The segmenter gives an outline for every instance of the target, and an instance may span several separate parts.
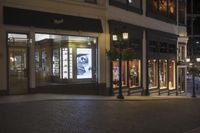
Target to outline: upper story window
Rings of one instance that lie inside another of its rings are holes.
[[[131,11],[142,14],[142,0],[109,0],[109,4],[123,9]]]
[[[148,0],[147,3],[147,15],[161,20],[168,21],[169,19],[169,22],[176,22],[176,0]]]
[[[185,0],[179,0],[178,3],[178,12],[179,16],[178,14],[179,20],[179,24],[181,24],[185,25],[185,21],[186,9],[186,5]]]
[[[168,7],[168,13],[171,18],[176,19],[175,10],[175,0],[169,0]]]
[[[179,43],[178,48],[178,61],[183,62],[185,62],[186,58],[186,45],[181,43]]]
[[[159,10],[161,14],[166,15],[167,11],[167,0],[159,0]]]

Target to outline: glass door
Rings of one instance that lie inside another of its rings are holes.
[[[8,79],[9,93],[12,94],[23,94],[28,92],[28,71],[27,56],[28,52],[27,47],[27,35],[9,33],[8,36],[8,75],[9,81]]]

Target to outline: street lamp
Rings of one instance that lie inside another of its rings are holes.
[[[114,34],[112,35],[112,39],[115,44],[115,46],[118,46],[119,48],[119,89],[117,98],[120,99],[124,99],[124,97],[122,93],[122,69],[121,71],[122,67],[122,52],[123,46],[122,46],[127,39],[128,41],[128,32],[120,32],[116,34]]]

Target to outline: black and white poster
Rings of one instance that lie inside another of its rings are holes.
[[[77,59],[77,79],[83,79],[92,78],[92,49],[88,48],[77,48],[77,57],[76,55]]]

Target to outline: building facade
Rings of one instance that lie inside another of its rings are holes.
[[[115,94],[119,86],[119,64],[118,60],[112,60],[106,55],[106,51],[115,48],[112,36],[119,30],[125,30],[128,34],[128,46],[123,50],[130,49],[135,53],[131,59],[122,61],[122,80],[123,92],[128,95],[138,93],[144,95],[155,94],[178,94],[186,91],[186,68],[185,63],[186,53],[187,36],[185,24],[185,0],[180,1],[176,0],[112,0],[80,0],[76,1],[70,0],[48,0],[28,2],[24,0],[2,0],[0,3],[1,24],[0,22],[0,61],[1,65],[0,74],[0,94],[22,94],[32,92],[48,92],[74,94],[85,94],[108,95]]]

